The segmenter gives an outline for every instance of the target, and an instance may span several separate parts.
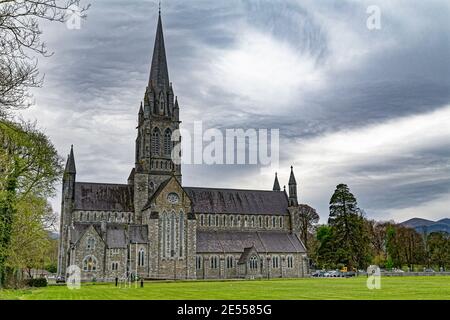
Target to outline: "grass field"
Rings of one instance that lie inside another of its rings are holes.
[[[381,282],[381,289],[370,290],[366,288],[366,277],[350,278],[316,278],[281,280],[235,281],[189,281],[167,282],[146,282],[143,288],[133,286],[129,288],[118,288],[111,284],[83,284],[80,290],[70,290],[64,286],[51,286],[44,288],[21,290],[0,290],[0,299],[49,300],[55,299],[98,300],[112,299],[116,300],[157,299],[183,300],[200,299],[233,299],[244,300],[279,299],[362,299],[366,300],[375,299],[450,299],[450,277],[444,276],[430,276],[428,277],[382,277]]]

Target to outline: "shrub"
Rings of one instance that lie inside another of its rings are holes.
[[[30,287],[46,287],[48,283],[46,278],[33,278],[25,280],[25,284]]]

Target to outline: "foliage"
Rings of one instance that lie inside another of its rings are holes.
[[[0,120],[0,216],[0,286],[4,281],[5,264],[8,256],[13,230],[13,223],[19,210],[27,211],[23,206],[31,199],[43,199],[54,194],[54,186],[62,174],[62,164],[55,148],[46,135],[39,131],[35,124],[23,122],[15,123],[5,120]]]
[[[25,280],[25,284],[30,287],[46,287],[48,283],[46,278],[31,278]]]
[[[435,265],[439,267],[444,269],[448,266],[450,266],[450,234],[438,232],[434,232],[428,235],[427,243],[429,258],[429,264]]]
[[[319,216],[315,209],[309,206],[304,204],[299,204],[299,217],[300,229],[301,233],[300,236],[302,241],[306,248],[308,253],[311,251],[310,244],[311,235],[313,234],[315,226],[319,220]]]
[[[364,218],[362,212],[358,207],[356,198],[350,191],[347,185],[343,184],[339,184],[336,189],[330,200],[330,213],[328,223],[331,228],[332,246],[335,253],[334,259],[334,263],[342,263],[350,268],[355,267],[364,268],[368,266],[370,259],[369,240],[369,231]]]

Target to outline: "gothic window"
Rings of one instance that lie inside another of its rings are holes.
[[[152,143],[151,147],[152,149],[152,155],[159,155],[160,153],[160,130],[157,128],[153,129],[152,138],[151,144]]]
[[[89,272],[98,270],[97,269],[97,259],[93,256],[89,255],[91,256],[86,256],[83,260],[83,270]]]
[[[219,216],[216,215],[215,218],[215,226],[219,226]]]
[[[279,257],[277,256],[272,256],[272,267],[275,268],[279,268]]]
[[[276,226],[276,218],[274,215],[272,218],[272,227],[275,228]]]
[[[173,257],[174,257],[176,253],[175,248],[175,227],[176,229],[175,222],[175,215],[173,212],[170,217],[170,256]]]
[[[289,255],[287,258],[287,267],[289,268],[293,268],[293,256]]]
[[[249,217],[245,216],[244,221],[244,227],[248,227],[248,218]]]
[[[266,224],[265,222],[267,229],[269,226],[269,217],[266,217]]]
[[[117,262],[112,262],[111,265],[111,270],[113,271],[117,271],[119,266],[119,263]]]
[[[234,216],[231,216],[230,219],[230,226],[234,226]]]
[[[145,266],[145,252],[143,248],[142,247],[139,251],[138,256],[138,266],[143,267],[141,266]]]
[[[212,256],[210,259],[210,268],[213,269],[217,269],[219,264],[218,261],[219,260],[217,256]]]
[[[237,219],[237,224],[240,228],[241,224],[241,216],[238,216]]]
[[[161,235],[162,249],[162,255],[163,257],[167,257],[167,243],[168,233],[167,231],[168,227],[167,214],[164,212],[162,216],[162,231]]]
[[[196,256],[196,269],[199,270],[202,268],[202,257],[200,256]]]
[[[251,219],[251,227],[254,227],[255,225],[255,219],[254,215]]]
[[[252,256],[250,259],[249,264],[250,269],[257,269],[258,265],[258,261],[256,256]]]
[[[226,263],[226,268],[229,269],[233,268],[234,266],[234,260],[233,256],[227,256]]]
[[[211,215],[208,215],[208,226],[211,226],[212,224],[211,219]]]
[[[95,238],[91,237],[89,237],[87,241],[87,250],[94,250],[95,248]]]
[[[223,223],[222,221],[223,226],[226,226],[226,216],[225,215],[221,218],[223,218]]]
[[[263,219],[260,215],[259,217],[259,227],[262,228],[263,226]]]
[[[184,240],[184,213],[182,212],[180,212],[179,221],[179,254],[181,258],[183,256]]]
[[[171,136],[172,134],[170,129],[166,129],[164,135],[164,154],[166,155],[170,155],[171,153],[171,144],[172,146]]]
[[[280,216],[279,219],[279,227],[282,228],[283,226],[283,217]]]
[[[204,226],[204,215],[200,215],[200,225],[203,226]]]

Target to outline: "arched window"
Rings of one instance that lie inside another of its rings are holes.
[[[215,226],[219,226],[219,217],[220,216],[216,215],[215,220]]]
[[[200,215],[200,225],[203,226],[204,226],[204,215],[202,215],[204,214]]]
[[[226,226],[227,225],[226,220],[226,215],[223,215],[222,219],[223,221],[222,222],[223,226]]]
[[[259,227],[262,228],[263,226],[263,219],[260,215],[259,217]]]
[[[179,253],[180,257],[182,257],[184,253],[183,251],[184,247],[184,213],[182,212],[180,212],[179,217]]]
[[[160,131],[158,128],[154,128],[153,133],[152,131],[151,146],[152,154],[155,155],[159,155],[160,153]]]
[[[248,227],[248,218],[246,215],[244,218],[244,227]]]
[[[251,221],[251,227],[254,227],[255,225],[255,218],[256,217],[252,216]]]
[[[237,218],[237,226],[239,226],[240,228],[241,224],[241,217],[240,214]]]
[[[279,218],[279,227],[282,228],[283,226],[283,218],[281,215]]]
[[[287,267],[289,268],[293,268],[293,256],[289,255],[287,258]]]
[[[176,255],[175,242],[175,231],[176,226],[175,223],[175,213],[172,213],[170,217],[170,256],[173,257]]]
[[[95,238],[91,237],[89,237],[87,241],[87,249],[89,250],[93,250],[95,249],[95,245],[96,243]]]
[[[256,256],[252,256],[250,259],[249,264],[250,269],[257,269],[258,265],[258,261]]]
[[[230,218],[230,226],[234,226],[234,218],[232,215]]]
[[[234,260],[233,256],[227,256],[226,263],[226,268],[229,269],[233,268],[234,266]]]
[[[208,215],[208,226],[211,226],[212,224],[211,219],[211,215]]]
[[[83,270],[89,272],[93,271],[97,271],[97,260],[94,256],[90,255],[88,256],[86,256],[83,260]]]
[[[199,270],[202,268],[202,257],[200,256],[196,256],[196,269]]]
[[[276,226],[276,218],[274,215],[272,218],[272,227],[275,228]]]
[[[274,268],[278,268],[279,266],[279,257],[277,256],[272,256],[272,267]]]
[[[212,256],[210,259],[210,268],[213,269],[217,269],[218,267],[218,257],[216,256]]]
[[[166,155],[170,155],[171,153],[172,147],[171,134],[172,136],[171,130],[167,128],[164,133],[164,154]]]
[[[139,251],[138,256],[138,266],[142,267],[145,266],[145,252],[143,248],[142,247]]]
[[[269,226],[269,217],[266,217],[266,222],[265,222],[267,229]]]
[[[117,262],[112,262],[111,265],[111,270],[113,271],[117,271],[119,266],[119,263]]]

